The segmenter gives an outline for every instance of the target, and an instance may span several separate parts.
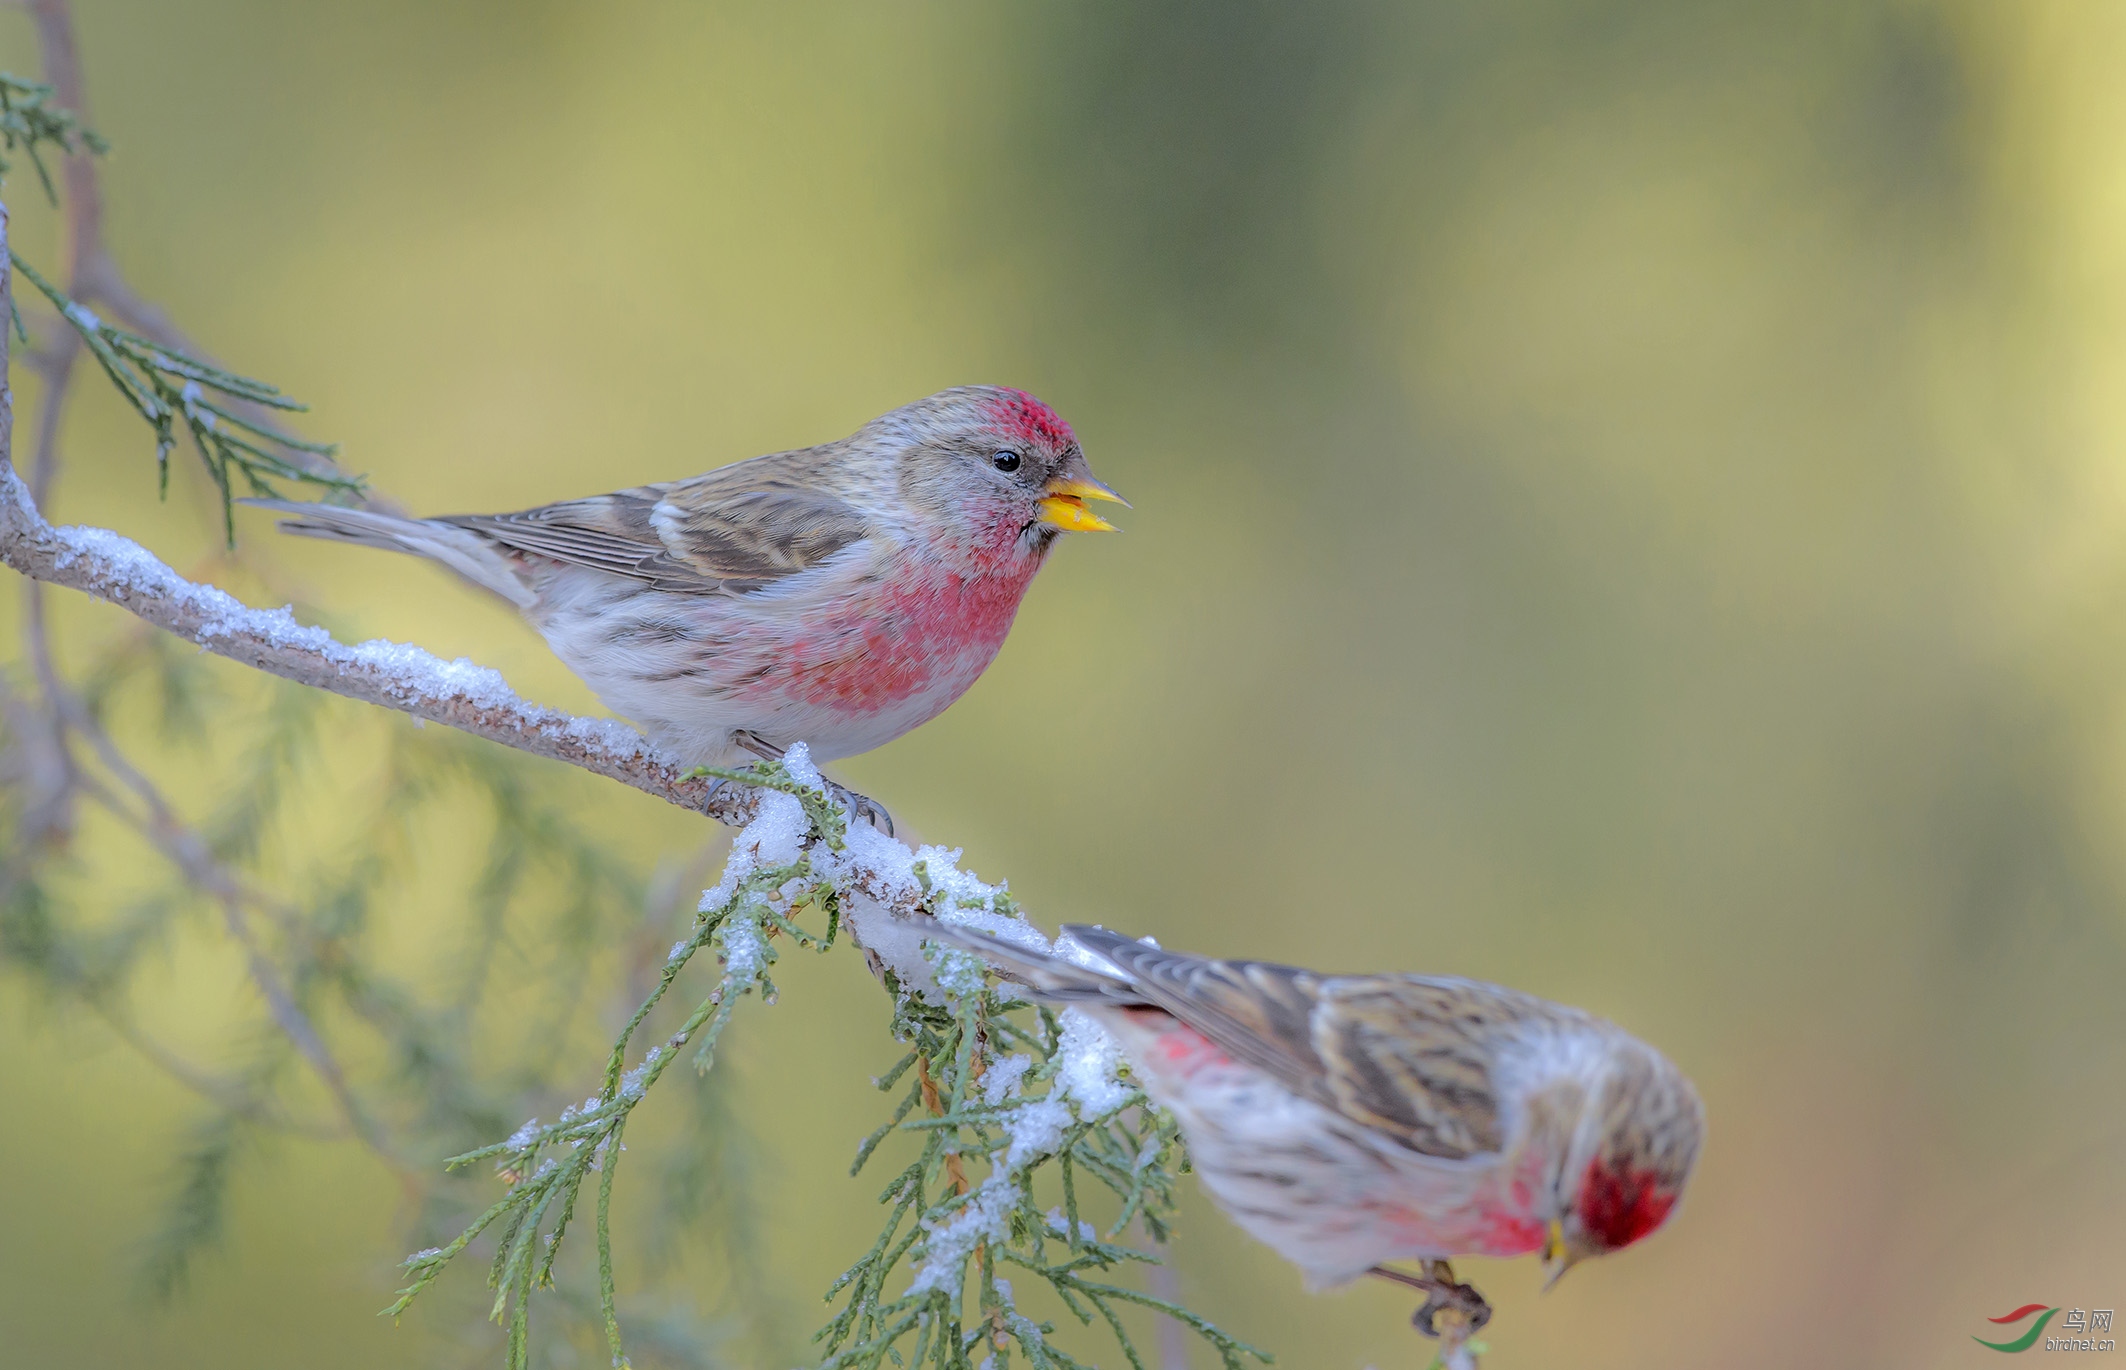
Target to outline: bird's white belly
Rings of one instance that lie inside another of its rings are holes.
[[[868,698],[809,697],[787,679],[792,657],[782,642],[784,626],[766,609],[736,597],[671,594],[596,573],[562,573],[546,581],[535,622],[556,654],[592,688],[607,706],[645,729],[655,741],[689,764],[719,764],[749,755],[733,743],[733,731],[747,730],[780,749],[802,740],[820,762],[875,749],[938,715],[972,684],[995,656],[994,644],[980,643],[935,661],[903,690],[883,690]]]
[[[1205,1042],[1208,1055],[1177,1048],[1172,1034],[1149,1031],[1127,1013],[1102,1013],[1155,1098],[1175,1113],[1204,1186],[1233,1221],[1302,1269],[1311,1288],[1344,1283],[1383,1261],[1452,1256],[1472,1251],[1471,1234],[1492,1226],[1500,1200],[1497,1157],[1446,1159],[1422,1155],[1288,1090],[1264,1072],[1231,1060]]]

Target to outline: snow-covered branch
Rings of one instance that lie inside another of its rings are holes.
[[[654,749],[641,735],[617,721],[578,717],[527,702],[514,693],[499,673],[462,659],[447,662],[417,647],[378,640],[347,646],[322,629],[298,624],[288,610],[252,610],[216,588],[188,582],[131,540],[100,528],[50,526],[37,517],[26,488],[10,467],[0,471],[0,558],[20,573],[102,598],[209,651],[286,679],[409,714],[606,776],[683,807],[706,811],[727,822],[742,821],[749,802],[737,792],[710,796],[708,781],[683,779],[683,767]]]
[[[208,651],[283,678],[448,726],[527,752],[559,760],[727,822],[744,822],[753,804],[750,795],[729,786],[711,796],[709,781],[683,778],[684,768],[618,721],[577,717],[522,700],[497,672],[465,660],[445,661],[417,647],[384,641],[342,644],[323,629],[299,624],[287,609],[251,609],[217,588],[189,582],[133,541],[102,528],[53,526],[41,518],[5,452],[0,452],[0,560],[23,575],[101,598]]]

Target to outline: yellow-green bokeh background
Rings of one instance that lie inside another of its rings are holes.
[[[1123,537],[1071,539],[1033,591],[1001,660],[941,721],[844,769],[926,839],[952,841],[1045,921],[1100,920],[1194,950],[1483,976],[1606,1013],[1671,1053],[1705,1093],[1712,1135],[1688,1207],[1660,1237],[1537,1298],[1533,1265],[1478,1267],[1498,1305],[1490,1367],[1986,1365],[1983,1318],[2029,1301],[2110,1308],[2126,1291],[2126,311],[2126,9],[2097,0],[1948,4],[1777,3],[758,5],[83,0],[78,12],[118,257],[141,287],[232,363],[285,384],[383,489],[420,511],[516,508],[835,437],[892,405],[955,383],[1023,385],[1073,421],[1099,473],[1135,500]],[[348,1148],[284,1148],[240,1186],[230,1235],[174,1310],[142,1307],[123,1273],[191,1104],[85,1022],[56,1022],[12,984],[0,1014],[0,1363],[369,1368],[426,1356],[436,1328],[378,1321],[402,1246],[387,1181]],[[814,1295],[876,1230],[875,1182],[840,1178],[878,1107],[882,1003],[849,959],[792,971],[779,1006],[742,1013],[732,1053],[769,1168],[767,1264],[806,1324]],[[1190,1190],[1178,1255],[1189,1300],[1297,1368],[1421,1365],[1404,1293],[1381,1287],[1315,1297]],[[593,707],[527,628],[428,567],[340,548],[270,548],[342,623],[496,665],[533,698]],[[133,532],[181,567],[212,551],[190,469],[158,508],[144,435],[89,383],[52,514]],[[616,787],[573,788],[643,869],[699,842],[699,823]],[[234,980],[188,986],[183,950],[158,988],[166,1013],[218,1022]],[[21,250],[53,260],[51,219],[24,175],[9,184]],[[0,61],[36,68],[29,21],[3,14]],[[120,621],[87,607],[62,618],[77,655]]]

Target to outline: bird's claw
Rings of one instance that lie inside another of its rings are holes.
[[[851,815],[861,819],[884,831],[888,837],[896,836],[894,822],[890,813],[876,801],[867,796],[830,780],[824,782],[829,794],[844,805]]]
[[[1471,1285],[1455,1281],[1450,1267],[1444,1262],[1427,1262],[1425,1276],[1420,1286],[1427,1292],[1426,1302],[1413,1314],[1412,1325],[1425,1337],[1448,1340],[1458,1345],[1491,1321],[1493,1310],[1486,1299]]]
[[[875,800],[823,777],[821,782],[829,796],[842,804],[852,816],[862,819],[881,829],[890,837],[896,835],[895,825],[889,812]],[[755,732],[741,729],[733,732],[732,739],[736,745],[766,761],[781,761],[785,752]],[[713,796],[715,787],[708,792]]]

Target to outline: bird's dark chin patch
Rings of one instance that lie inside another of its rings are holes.
[[[1045,556],[1060,534],[1059,530],[1036,519],[1027,523],[1022,529],[1018,542],[1028,555]]]

